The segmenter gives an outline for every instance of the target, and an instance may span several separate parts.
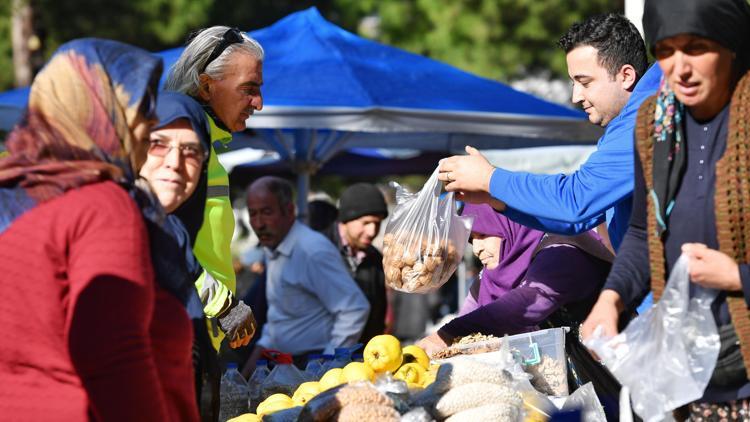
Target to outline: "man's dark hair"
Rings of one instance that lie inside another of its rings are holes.
[[[615,76],[624,64],[632,65],[636,71],[638,79],[645,73],[648,65],[645,44],[636,27],[625,17],[616,13],[610,13],[595,16],[573,25],[558,41],[558,45],[567,53],[580,46],[590,46],[598,50],[598,63],[606,69],[611,76]]]
[[[264,176],[253,182],[248,188],[246,194],[246,198],[252,189],[263,189],[267,192],[272,194],[277,200],[282,213],[286,213],[286,209],[289,204],[293,204],[293,191],[291,183],[285,179],[273,176]]]

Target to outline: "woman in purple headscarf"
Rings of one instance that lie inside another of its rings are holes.
[[[565,326],[577,327],[583,320],[593,304],[608,273],[613,256],[593,231],[574,237],[551,235],[517,224],[487,205],[467,204],[462,214],[474,217],[471,239],[474,253],[484,265],[478,282],[473,285],[459,316],[419,343],[429,354],[445,347],[457,338],[477,332],[499,336],[534,331],[543,326]]]

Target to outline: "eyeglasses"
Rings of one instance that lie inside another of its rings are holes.
[[[151,139],[148,154],[158,157],[165,157],[172,151],[170,150],[177,148],[187,163],[194,165],[202,165],[205,159],[205,154],[203,150],[200,146],[190,145],[178,145],[176,146],[157,139]]]
[[[201,73],[205,72],[206,67],[223,53],[226,48],[233,44],[242,43],[244,42],[244,38],[242,35],[241,31],[236,28],[230,28],[223,34],[222,38],[219,43],[215,46],[201,70]]]

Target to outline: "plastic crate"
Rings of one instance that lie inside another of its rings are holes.
[[[551,396],[565,396],[569,394],[567,378],[567,362],[565,350],[565,335],[568,330],[567,328],[553,328],[506,337],[512,352],[523,364],[525,370],[533,376],[532,383],[539,391]]]

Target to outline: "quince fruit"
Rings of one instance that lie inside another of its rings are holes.
[[[420,365],[416,363],[407,363],[400,367],[396,373],[394,374],[394,378],[402,380],[408,383],[421,384],[424,377],[425,372],[424,368]]]
[[[436,380],[436,372],[428,371],[424,373],[421,384],[422,384],[422,386],[426,388]]]
[[[362,381],[373,381],[375,375],[373,369],[366,364],[361,362],[352,362],[343,367],[342,375],[347,382]]]
[[[258,405],[257,410],[257,415],[262,417],[262,416],[293,407],[296,406],[295,405],[291,398],[285,394],[277,393],[270,396],[265,400]]]
[[[342,368],[332,368],[325,373],[319,380],[319,386],[321,391],[325,391],[332,388],[337,386],[346,382],[343,378],[342,374],[343,372]]]
[[[311,399],[320,393],[320,387],[318,382],[306,382],[299,385],[292,397],[292,401],[298,406],[302,406]]]
[[[403,359],[402,351],[400,343],[396,337],[387,334],[373,337],[366,345],[363,353],[365,362],[377,373],[382,373],[387,371],[394,372],[400,367]]]
[[[414,345],[410,345],[402,348],[403,360],[404,363],[417,363],[421,366],[426,370],[430,368],[430,360],[427,354],[421,347]]]
[[[260,422],[262,421],[261,417],[257,416],[256,414],[250,413],[246,413],[231,419],[227,420],[227,422]]]

